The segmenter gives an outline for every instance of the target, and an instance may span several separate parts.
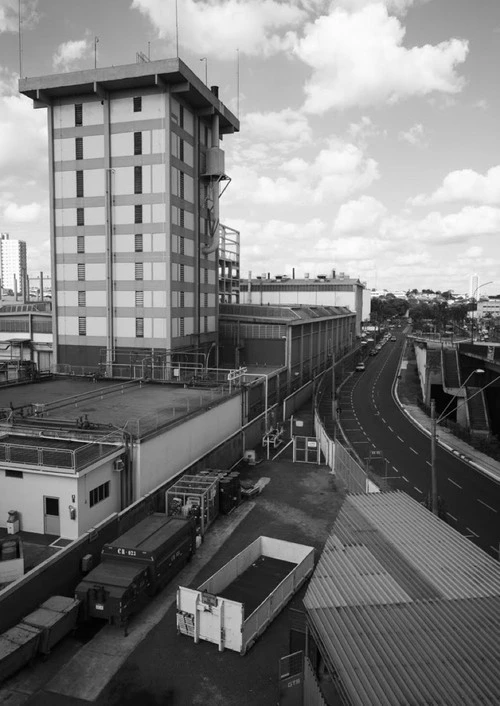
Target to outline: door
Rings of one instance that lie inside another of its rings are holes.
[[[59,503],[59,498],[50,497],[44,496],[44,533],[52,535],[60,536],[60,526]]]

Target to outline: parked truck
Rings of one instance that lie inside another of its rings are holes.
[[[312,572],[314,567],[314,548],[268,537],[261,536],[231,560],[196,590],[180,586],[177,591],[177,632],[194,638],[197,644],[201,639],[218,644],[219,652],[227,648],[245,654]]]
[[[125,628],[125,635],[130,616],[141,608],[145,603],[171,580],[191,558],[196,548],[196,532],[193,518],[173,518],[161,513],[156,513],[149,516],[112,542],[103,546],[101,553],[101,562],[76,587],[76,598],[81,601],[84,618],[95,617],[108,620],[110,624],[118,625]]]

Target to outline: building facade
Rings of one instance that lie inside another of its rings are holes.
[[[206,351],[217,341],[219,200],[221,183],[227,181],[220,141],[223,135],[239,129],[239,122],[219,100],[217,87],[208,88],[179,58],[20,80],[20,91],[34,100],[34,106],[48,109],[54,324],[54,355],[56,364],[98,366],[113,376],[113,367],[136,353],[143,357],[161,352],[168,356],[179,350]]]
[[[319,275],[313,278],[308,276],[302,279],[297,279],[278,275],[272,278],[265,275],[253,279],[241,280],[240,289],[240,301],[244,303],[256,304],[287,305],[308,305],[338,307],[348,307],[356,316],[356,336],[361,334],[361,322],[370,318],[370,292],[360,280],[341,275],[337,276],[334,271],[327,275]]]
[[[24,285],[26,274],[27,261],[26,258],[26,243],[23,241],[11,239],[8,233],[0,233],[0,272],[1,286],[3,290],[12,290],[13,294],[19,292]]]

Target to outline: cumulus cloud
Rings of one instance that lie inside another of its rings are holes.
[[[458,170],[451,172],[445,177],[441,186],[430,195],[422,194],[408,201],[413,205],[425,205],[449,202],[464,201],[482,204],[500,204],[500,166],[494,166],[483,175],[471,169]]]
[[[359,199],[350,201],[341,205],[334,223],[333,228],[334,232],[339,233],[351,233],[359,231],[364,231],[372,229],[378,224],[386,212],[385,206],[378,200],[370,196],[363,195]]]
[[[218,59],[233,58],[237,47],[241,53],[249,55],[270,55],[282,50],[288,43],[285,31],[298,26],[308,17],[303,3],[291,2],[284,3],[277,0],[222,0],[216,3],[210,0],[182,0],[178,5],[179,44],[189,48],[196,47],[199,54],[216,55]],[[175,7],[173,3],[162,0],[133,0],[131,7],[139,11],[149,19],[158,32],[159,37],[173,42],[175,38]]]
[[[404,141],[414,146],[421,145],[424,143],[424,129],[422,123],[416,123],[405,131],[400,131],[398,134],[398,138],[400,141]]]
[[[18,32],[19,26],[19,4],[18,0],[0,0],[0,33],[7,32]],[[23,0],[21,7],[21,15],[22,29],[24,30],[33,28],[37,23],[39,19],[38,6],[38,0]]]
[[[70,40],[59,45],[59,46],[56,52],[53,56],[53,68],[60,71],[67,71],[76,67],[79,63],[83,59],[90,55],[92,46],[89,39],[84,39],[80,40]]]
[[[287,146],[292,143],[297,147],[310,143],[312,139],[312,130],[305,115],[289,108],[276,112],[251,112],[246,114],[242,121],[242,130],[249,141],[257,139],[270,142],[274,145],[283,143]]]
[[[468,51],[467,41],[452,38],[439,44],[407,48],[402,45],[406,30],[397,17],[389,15],[387,6],[381,2],[368,2],[351,11],[335,6],[329,12],[306,26],[302,37],[295,36],[293,53],[312,69],[312,75],[305,85],[306,100],[304,107],[308,113],[322,114],[331,109],[343,109],[355,106],[379,105],[396,102],[411,96],[423,96],[435,92],[453,94],[461,91],[465,81],[455,73],[458,65],[465,61]]]
[[[30,204],[20,205],[10,202],[4,210],[4,216],[5,220],[11,223],[27,223],[36,221],[40,216],[42,209],[41,204],[34,202]]]

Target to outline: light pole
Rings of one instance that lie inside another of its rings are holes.
[[[474,312],[475,311],[471,310],[471,343],[474,343]],[[483,287],[493,283],[493,281],[490,281],[478,286],[474,291],[472,297],[472,304],[474,304],[475,300],[475,296],[479,289]]]
[[[438,515],[437,471],[436,466],[435,455],[437,435],[437,424],[445,419],[452,414],[454,410],[452,410],[446,414],[445,413],[450,403],[447,406],[442,414],[436,420],[435,409],[435,401],[433,398],[431,401],[431,509],[434,514]],[[488,387],[500,379],[500,375],[488,383],[469,398],[470,399],[481,393]],[[469,379],[475,374],[483,374],[485,370],[478,368],[471,373],[460,387],[464,387]]]

